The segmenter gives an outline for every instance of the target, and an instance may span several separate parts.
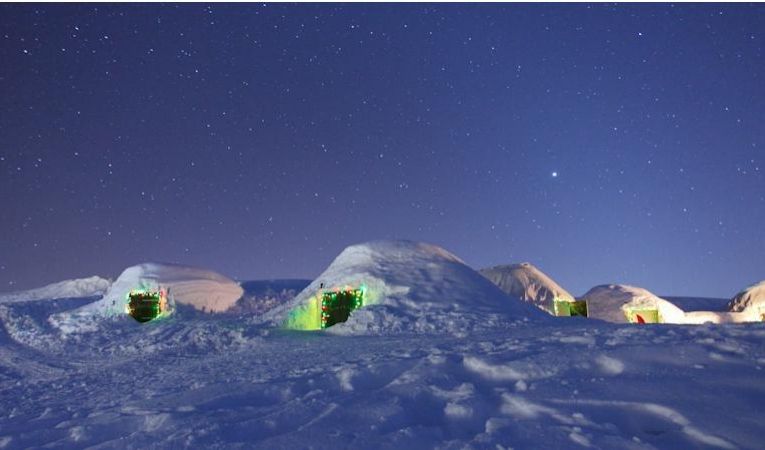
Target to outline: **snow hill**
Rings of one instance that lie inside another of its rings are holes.
[[[111,285],[111,281],[97,276],[92,277],[68,280],[50,284],[43,287],[30,290],[14,292],[5,294],[0,294],[0,303],[8,303],[26,301],[34,301],[46,299],[80,298],[101,295],[108,290]]]
[[[544,320],[545,316],[539,310],[508,296],[488,280],[466,265],[455,255],[435,245],[406,241],[377,241],[350,246],[340,253],[330,266],[292,301],[265,314],[266,319],[293,329],[315,329],[318,325],[318,304],[322,292],[336,288],[365,286],[366,291],[363,308],[354,311],[348,321],[329,328],[332,333],[360,334],[393,331],[462,333],[467,330],[522,319]]]
[[[82,328],[87,317],[119,317],[125,315],[125,308],[129,291],[138,288],[149,289],[160,287],[167,289],[171,304],[188,305],[199,311],[210,312],[224,312],[241,298],[244,291],[238,283],[218,273],[205,269],[180,265],[157,263],[145,263],[126,268],[114,282],[105,294],[102,299],[73,311],[52,316],[49,320],[61,329],[70,331],[75,328]]]
[[[740,292],[732,298],[728,305],[728,310],[732,312],[748,312],[757,316],[760,314],[765,314],[765,280],[764,280],[751,286]]]
[[[574,297],[539,269],[528,262],[518,264],[500,265],[482,269],[479,272],[506,293],[513,297],[519,298],[534,305],[554,315],[554,298],[558,298],[573,301]]]

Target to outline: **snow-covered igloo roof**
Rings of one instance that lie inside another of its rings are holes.
[[[62,329],[82,329],[83,319],[89,317],[111,317],[124,315],[128,292],[134,289],[151,289],[162,288],[167,290],[169,296],[175,304],[189,305],[200,311],[221,312],[231,307],[244,294],[241,285],[225,276],[210,270],[180,265],[148,262],[127,268],[112,284],[103,297],[99,300],[72,311],[55,315],[50,318],[52,323]]]
[[[596,286],[581,297],[587,301],[588,311],[588,317],[618,323],[627,323],[624,312],[624,308],[641,309],[658,309],[664,321],[671,323],[682,323],[684,319],[684,312],[679,308],[670,302],[657,296],[644,288],[626,285],[613,284]]]
[[[462,329],[474,329],[504,320],[531,319],[544,320],[546,316],[540,311],[525,303],[509,297],[488,280],[467,265],[458,257],[438,246],[410,241],[377,241],[349,246],[332,262],[330,266],[293,300],[267,313],[265,319],[292,329],[317,329],[319,317],[318,301],[323,292],[338,288],[364,288],[364,307],[353,312],[348,321],[330,328],[334,332],[359,334],[382,331],[400,331],[429,332],[434,331],[457,332]]]
[[[518,298],[550,313],[554,314],[554,300],[557,298],[561,300],[573,301],[574,297],[546,274],[530,263],[525,262],[520,264],[500,265],[481,269],[479,272],[510,296]]]
[[[160,286],[166,289],[175,303],[189,305],[200,311],[217,312],[225,311],[235,303],[243,295],[243,290],[237,282],[225,276],[211,270],[181,265],[148,262],[127,268],[122,273],[115,281],[105,295],[101,302],[109,304],[114,301],[122,306],[128,292],[132,289],[146,286],[151,288]]]

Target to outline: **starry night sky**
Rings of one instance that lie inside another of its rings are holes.
[[[667,5],[437,4],[33,5],[3,4],[0,13],[0,292],[96,274],[115,278],[124,267],[151,259],[207,267],[239,279],[316,277],[346,245],[374,239],[413,239],[442,245],[475,267],[530,260],[577,296],[598,283],[631,283],[665,295],[729,296],[765,275],[765,5]]]

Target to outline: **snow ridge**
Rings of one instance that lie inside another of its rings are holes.
[[[13,292],[5,294],[0,294],[0,303],[9,303],[50,299],[75,298],[90,297],[102,295],[108,290],[111,285],[111,281],[97,276],[93,276],[86,278],[74,279],[57,282],[42,287],[29,290]]]

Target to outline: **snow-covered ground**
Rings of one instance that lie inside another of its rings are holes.
[[[751,448],[761,448],[765,393],[763,378],[765,329],[762,325],[652,326],[617,325],[583,319],[560,319],[545,325],[525,323],[464,336],[437,333],[376,336],[341,336],[318,332],[279,331],[221,316],[177,317],[141,325],[129,318],[114,321],[100,333],[74,336],[56,344],[39,338],[35,346],[25,345],[7,335],[0,339],[0,444],[5,448],[63,447],[68,448],[473,448]],[[44,323],[43,317],[27,316],[21,306],[11,320]]]
[[[141,324],[126,315],[91,316],[86,324],[62,330],[51,319],[99,302],[99,296],[63,299],[31,299],[0,303],[0,448],[286,448],[337,448],[692,449],[761,449],[765,418],[765,324],[663,325],[617,324],[582,318],[555,318],[504,294],[449,253],[432,246],[374,244],[350,247],[320,278],[324,284],[365,282],[379,294],[365,314],[354,314],[348,322],[324,331],[296,331],[277,326],[278,319],[317,293],[314,283],[263,316],[257,314],[205,313],[182,303],[168,318]],[[273,293],[299,289],[302,282],[244,282],[245,299],[272,298]],[[390,320],[401,313],[405,327],[369,328],[371,318]],[[417,312],[443,325],[429,328],[412,318]],[[447,297],[428,299],[435,292]]]

